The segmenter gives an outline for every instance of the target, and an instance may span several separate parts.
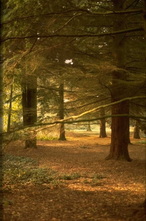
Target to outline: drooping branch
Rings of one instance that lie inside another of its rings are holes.
[[[114,102],[104,105],[99,106],[88,111],[87,111],[75,116],[71,116],[63,119],[62,120],[58,120],[53,122],[34,124],[36,125],[31,125],[27,127],[22,127],[8,133],[12,133],[15,132],[29,128],[39,127],[51,125],[48,127],[53,127],[53,126],[63,122],[65,124],[70,124],[80,122],[84,122],[89,121],[89,119],[87,119],[75,120],[85,115],[101,109],[102,107],[105,108],[122,102],[127,100],[131,101],[130,100],[142,99],[146,99],[146,96],[136,96],[134,97],[128,97],[115,102]],[[146,118],[145,116],[141,116],[125,114],[119,114],[117,115],[106,115],[102,117],[98,117],[90,120],[91,121],[93,121],[105,118],[116,117],[127,117],[135,119],[141,119],[146,120]],[[7,134],[7,131],[6,133],[3,134]]]
[[[72,119],[73,120],[81,117],[85,115],[96,111],[103,107],[104,108],[117,104],[127,100],[128,101],[136,99],[144,99],[145,98],[146,100],[146,96],[136,96],[134,97],[129,97],[119,100],[115,102],[114,102],[104,105],[99,106],[88,111],[82,113],[78,115],[69,117],[63,120],[65,120],[66,121]]]
[[[54,126],[63,122],[65,123],[63,124],[71,124],[75,123],[86,122],[91,121],[89,122],[97,121],[97,120],[109,118],[114,117],[128,117],[132,119],[138,120],[138,119],[146,121],[146,117],[142,116],[132,115],[124,114],[120,114],[118,115],[106,115],[102,117],[98,117],[90,119],[86,119],[76,120],[66,121],[66,117],[64,120],[59,120],[52,122],[45,123],[41,123],[36,125],[32,125],[25,127],[19,127],[19,128],[9,132],[4,132],[3,135],[11,134],[15,132],[17,132],[23,130],[29,130],[34,131],[34,130],[35,127],[39,129],[35,129],[36,132],[38,132],[43,129],[54,127]],[[32,127],[33,129],[31,129]],[[43,127],[45,128],[42,128]]]
[[[118,35],[123,33],[127,33],[139,31],[144,31],[144,28],[143,27],[139,27],[137,28],[133,28],[117,31],[110,32],[98,34],[54,34],[42,35],[38,35],[22,36],[17,36],[11,37],[3,38],[2,37],[0,41],[3,42],[10,40],[20,40],[24,39],[41,38],[68,38],[66,37],[72,38],[70,37],[76,38],[74,37],[79,38],[95,37],[93,38],[97,37],[110,36]]]

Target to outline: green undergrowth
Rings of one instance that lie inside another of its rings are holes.
[[[40,168],[39,165],[38,161],[35,160],[31,158],[22,156],[16,156],[7,154],[3,154],[3,183],[4,189],[9,188],[7,187],[12,185],[27,184],[35,184],[39,185],[44,184],[48,184],[51,188],[58,187],[62,185],[67,181],[75,180],[79,180],[81,178],[80,182],[84,184],[94,185],[98,185],[101,179],[106,177],[100,174],[90,174],[89,176],[86,174],[75,173],[65,174],[60,174],[59,172],[55,171],[50,168]]]
[[[37,139],[38,140],[43,141],[47,141],[58,140],[58,138],[57,137],[53,137],[49,136],[50,137],[46,136],[39,136],[38,134]]]
[[[16,156],[5,154],[3,158],[3,184],[5,185],[9,185],[21,183],[22,184],[26,183],[41,184],[46,183],[51,185],[56,184],[57,184],[58,179],[57,178],[57,172],[49,168],[50,169],[45,168],[41,168],[39,167],[39,163],[31,158],[29,158],[21,156]]]
[[[145,144],[146,147],[146,139],[144,140],[138,140],[133,143],[135,144]]]
[[[28,137],[28,133],[24,134],[26,133],[19,131],[17,132],[15,132],[10,134],[6,136],[4,136],[4,141],[13,141],[20,140],[24,140]],[[43,141],[47,141],[58,140],[58,137],[55,135],[51,135],[40,133],[39,134],[38,133],[36,137],[37,139],[38,140]]]
[[[138,143],[142,144],[146,144],[146,140],[143,140]]]
[[[80,173],[73,173],[69,174],[63,174],[58,177],[62,180],[71,180],[78,179],[82,176],[81,175]]]

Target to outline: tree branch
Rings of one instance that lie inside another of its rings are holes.
[[[3,42],[10,40],[19,40],[24,39],[39,38],[37,37],[42,38],[62,38],[66,37],[64,38],[70,37],[83,38],[92,37],[96,37],[111,36],[120,34],[124,33],[128,33],[138,31],[144,31],[143,27],[137,27],[139,28],[134,28],[128,29],[117,31],[110,32],[98,34],[68,34],[70,35],[66,34],[57,34],[43,35],[39,35],[23,36],[17,36],[5,38],[3,39],[2,37],[0,41]]]
[[[107,107],[123,102],[123,101],[141,99],[146,99],[146,96],[137,96],[135,97],[128,97],[115,102],[110,103],[108,104],[99,106],[88,111],[82,113],[78,115],[65,118],[61,120],[59,120],[52,122],[37,124],[25,127],[22,127],[12,131],[8,133],[7,132],[3,133],[4,135],[7,134],[13,133],[18,131],[30,128],[39,127],[50,125],[49,127],[53,127],[55,125],[63,122],[64,123],[68,124],[80,122],[89,121],[89,118],[88,120],[84,119],[84,120],[82,119],[77,121],[75,120],[87,114],[91,113],[95,111],[100,110],[100,108],[105,107],[103,108]],[[120,114],[118,115],[108,115],[101,117],[96,118],[94,119],[90,119],[90,121],[93,121],[104,118],[115,117],[121,116],[122,117],[130,117],[135,119],[139,119],[138,118],[146,120],[146,117],[142,116],[138,116],[125,114]]]
[[[29,19],[32,18],[37,17],[48,16],[64,14],[76,12],[82,12],[93,15],[105,15],[120,14],[138,13],[141,13],[145,10],[141,9],[135,9],[127,10],[119,11],[115,11],[99,12],[93,12],[89,10],[85,9],[72,9],[74,10],[69,10],[57,12],[47,13],[43,14],[39,14],[39,16],[33,15],[26,16],[20,17],[15,17],[14,19],[1,23],[1,26],[7,24],[12,23],[19,20]]]

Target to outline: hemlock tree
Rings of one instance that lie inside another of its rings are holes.
[[[112,106],[112,115],[125,114],[127,114],[127,117],[112,117],[111,130],[112,131],[111,138],[110,153],[108,157],[105,159],[125,159],[129,161],[131,161],[128,151],[129,135],[129,120],[128,116],[129,112],[129,102],[127,101],[123,101],[125,102],[122,102]],[[114,102],[126,97],[128,95],[125,93],[128,89],[124,87],[124,81],[127,81],[127,73],[124,69],[125,61],[125,34],[120,34],[113,37],[113,53],[115,61],[116,69],[112,74],[112,102]],[[125,29],[125,16],[123,15],[116,15],[114,20],[113,23],[114,30],[117,31]],[[114,6],[113,10],[116,11],[121,11],[125,9],[125,0],[114,0],[113,2]]]
[[[126,33],[135,33],[134,31],[140,31],[144,29],[138,25],[136,28],[132,26],[128,29],[124,25],[123,19],[125,15],[132,14],[136,17],[137,13],[141,13],[142,11],[141,7],[131,9],[130,7],[133,6],[133,2],[126,1],[129,6],[128,8],[124,8],[123,1],[96,1],[92,4],[93,1],[87,1],[80,3],[73,1],[56,1],[48,4],[45,0],[40,0],[36,5],[34,0],[23,2],[18,5],[20,10],[19,11],[15,5],[16,1],[8,0],[6,8],[5,27],[5,31],[2,40],[5,45],[5,41],[10,42],[14,40],[33,39],[40,38],[40,46],[42,50],[48,50],[51,55],[53,50],[59,45],[65,45],[67,39],[74,42],[69,49],[74,50],[72,57],[78,62],[78,67],[82,65],[84,71],[86,66],[90,66],[92,61],[92,67],[99,65],[98,61],[103,62],[104,58],[110,66],[112,74],[112,82],[111,79],[111,74],[107,75],[109,80],[109,85],[111,82],[112,101],[117,101],[128,96],[127,89],[131,83],[127,81],[128,77],[128,73],[125,68],[125,53],[127,53],[127,49],[124,49],[125,39],[129,37]],[[125,158],[126,160],[130,160],[127,143],[129,132],[128,125],[129,103],[125,101],[121,104],[115,105],[112,108],[112,114],[117,115],[117,117],[112,117],[112,135],[111,150],[108,159],[112,158],[116,159]],[[114,49],[114,60],[111,59],[111,53]],[[119,117],[118,114],[126,114],[128,117]],[[14,22],[15,21],[12,32],[10,24]],[[29,11],[33,4],[35,10]],[[58,52],[56,51],[55,57],[57,58]],[[114,31],[113,28],[112,19],[114,22]],[[94,87],[94,90],[90,90],[90,92],[96,91]],[[114,11],[112,7],[114,2]],[[28,20],[31,21],[28,26]],[[95,77],[98,79],[98,73]],[[88,80],[89,79],[85,79],[87,84]],[[80,85],[78,91],[80,93]]]
[[[64,119],[64,83],[61,83],[59,89],[59,119],[62,120]],[[65,131],[64,122],[60,123],[60,133],[59,140],[66,140],[65,135]]]
[[[26,81],[25,82],[23,78],[22,94],[22,98],[23,114],[23,125],[24,127],[35,126],[35,124],[37,121],[37,80],[36,76],[32,75],[33,76],[29,76],[29,81],[27,77]],[[32,130],[32,132],[29,131],[27,137],[25,141],[25,148],[36,148],[36,136],[35,131]]]

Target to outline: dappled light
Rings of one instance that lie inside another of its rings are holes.
[[[51,1],[41,0],[27,0],[23,1],[13,0],[3,0],[1,6],[1,46],[2,54],[0,56],[0,146],[2,151],[0,161],[2,170],[2,198],[0,216],[0,220],[7,221],[141,221],[146,220],[146,197],[145,193],[146,165],[146,49],[146,0],[60,0]]]
[[[110,137],[103,139],[99,138],[90,132],[82,134],[78,132],[70,133],[67,133],[67,141],[60,141],[56,140],[48,141],[38,141],[38,148],[25,150],[22,145],[19,146],[15,143],[6,149],[5,153],[20,157],[25,156],[20,162],[25,163],[25,159],[34,169],[38,165],[39,170],[31,173],[26,170],[20,173],[19,177],[13,174],[13,184],[11,184],[10,176],[4,187],[4,193],[7,199],[5,209],[5,216],[7,221],[12,209],[13,211],[13,217],[17,217],[23,221],[23,217],[28,213],[30,204],[32,213],[29,213],[30,221],[32,214],[34,219],[45,220],[49,219],[58,221],[61,220],[85,220],[83,219],[100,220],[123,221],[128,219],[132,221],[143,220],[144,216],[144,211],[143,207],[139,207],[142,203],[144,199],[145,189],[145,164],[144,159],[145,149],[145,145],[136,143],[136,139],[131,139],[133,144],[128,147],[133,160],[131,163],[124,161],[113,161],[115,160],[105,161],[104,159],[109,150]],[[15,183],[15,179],[20,180],[20,185]],[[37,216],[34,212],[37,207]],[[19,161],[14,158],[16,163]],[[135,211],[137,215],[135,216]]]

